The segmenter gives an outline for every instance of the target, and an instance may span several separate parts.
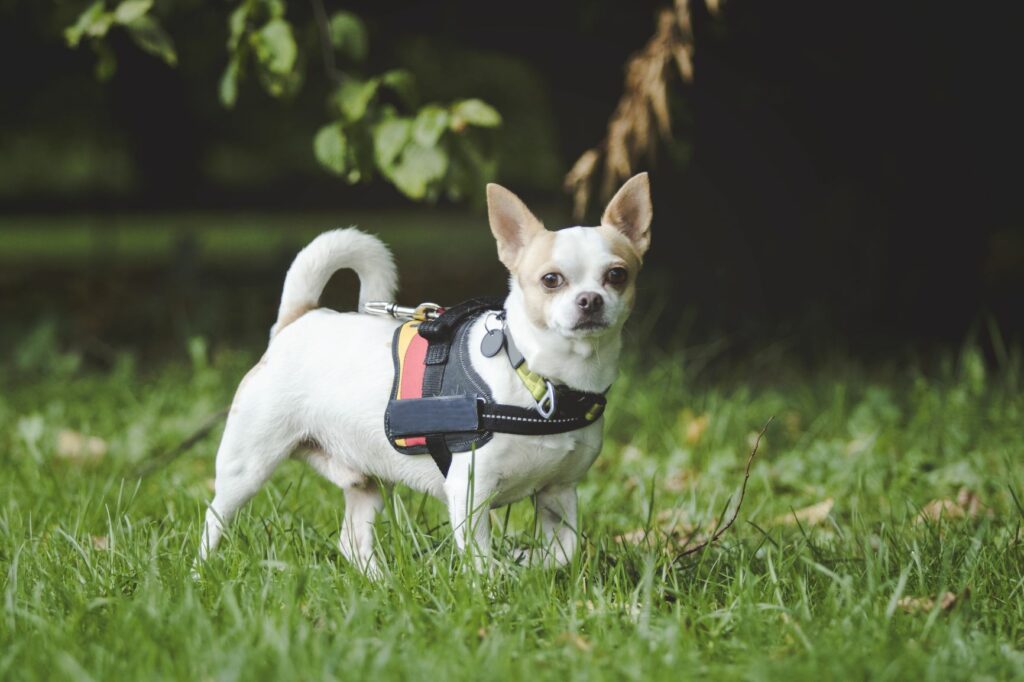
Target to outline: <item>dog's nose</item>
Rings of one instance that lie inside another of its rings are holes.
[[[603,297],[598,292],[585,292],[578,295],[576,299],[577,306],[585,313],[597,313],[603,308]]]

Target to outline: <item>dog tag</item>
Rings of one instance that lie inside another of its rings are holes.
[[[502,329],[493,329],[487,331],[481,342],[481,352],[486,357],[492,357],[498,354],[503,348],[505,341],[505,337]]]

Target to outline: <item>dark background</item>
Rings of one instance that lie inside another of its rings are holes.
[[[737,348],[781,340],[809,353],[836,347],[867,356],[908,348],[926,350],[960,344],[973,334],[990,344],[993,331],[1016,343],[1024,331],[1024,231],[1018,199],[1020,181],[1019,24],[1006,7],[940,3],[842,3],[727,1],[715,17],[695,2],[696,81],[672,86],[675,141],[642,169],[651,170],[656,214],[644,302],[658,300],[658,326],[668,343],[681,343],[674,331],[684,325],[689,339],[728,338]],[[105,215],[213,215],[242,211],[271,215],[320,211],[344,225],[353,210],[371,216],[362,226],[374,231],[372,213],[404,207],[436,224],[457,213],[484,229],[480,206],[415,206],[382,181],[350,188],[318,168],[311,153],[311,136],[324,121],[325,82],[311,60],[302,92],[291,102],[272,101],[250,86],[234,111],[223,111],[216,99],[227,5],[185,1],[166,23],[182,59],[173,70],[114,35],[120,70],[109,84],[96,83],[90,51],[66,49],[59,35],[83,5],[16,2],[0,2],[0,62],[5,65],[0,172],[0,257],[6,228],[80,216],[102,233]],[[500,180],[545,215],[567,222],[569,198],[561,189],[562,177],[579,154],[599,141],[622,90],[623,63],[651,36],[660,2],[358,2],[343,3],[367,22],[371,37],[371,72],[403,64],[415,71],[429,100],[479,96],[502,111]],[[198,333],[249,338],[269,326],[291,245],[269,260],[224,269],[192,263],[187,237],[168,263],[107,267],[99,256],[73,266],[48,260],[5,260],[0,290],[8,331],[55,317],[69,340],[87,338],[104,347],[145,344],[150,337]],[[502,285],[498,265],[448,276],[433,290],[423,259],[401,265],[412,291],[435,299]],[[299,26],[311,17],[309,4],[293,0],[288,15]],[[249,310],[254,321],[225,315],[218,305]],[[144,309],[156,320],[143,334],[134,322]],[[436,243],[438,258],[458,244]]]

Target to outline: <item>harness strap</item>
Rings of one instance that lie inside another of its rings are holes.
[[[419,326],[419,333],[433,345],[434,341],[450,340],[452,333],[465,318],[476,314],[482,310],[501,310],[504,302],[498,297],[485,296],[471,299],[450,308],[445,309],[443,313],[436,318],[422,322]]]
[[[452,460],[452,451],[463,452],[477,443],[486,443],[494,432],[524,435],[552,435],[576,430],[593,424],[603,413],[607,401],[604,393],[592,393],[555,385],[547,378],[531,370],[509,333],[504,318],[502,298],[479,297],[444,310],[438,317],[405,324],[396,331],[393,344],[396,375],[385,419],[385,430],[394,447],[405,454],[429,453],[443,476],[447,476]],[[459,371],[466,372],[463,346],[453,351],[452,347],[463,325],[485,311],[501,311],[498,316],[502,324],[499,352],[503,346],[513,370],[536,402],[534,408],[494,403],[488,391],[473,392]],[[452,375],[446,380],[446,370],[452,356],[460,361],[453,364]],[[452,395],[443,395],[444,390],[453,393],[450,383],[457,387]],[[476,438],[466,438],[467,434],[479,434]]]

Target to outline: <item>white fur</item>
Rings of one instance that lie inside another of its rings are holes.
[[[367,301],[379,300],[392,301],[397,287],[397,273],[391,253],[381,241],[354,228],[335,230],[321,234],[298,253],[286,275],[278,315],[278,320],[270,332],[272,337],[278,332],[282,321],[317,307],[321,294],[332,275],[340,269],[352,269],[357,273],[360,283],[358,306],[360,310]]]
[[[264,485],[277,466],[290,455],[302,458],[345,491],[346,507],[340,542],[345,557],[372,575],[380,569],[373,548],[372,523],[383,502],[376,482],[401,483],[441,499],[448,505],[458,547],[475,551],[479,560],[489,555],[490,521],[487,509],[533,495],[547,546],[538,558],[545,563],[563,563],[573,557],[578,539],[576,486],[601,450],[603,420],[580,430],[549,436],[498,435],[475,452],[475,470],[470,471],[473,454],[457,452],[446,480],[428,455],[409,456],[396,453],[385,437],[383,417],[392,381],[391,341],[397,323],[387,318],[319,309],[280,328],[281,318],[262,362],[250,372],[237,393],[217,456],[215,496],[208,511],[200,551],[201,561],[217,546],[229,518]],[[608,302],[614,323],[609,333],[593,337],[567,337],[555,329],[540,329],[530,321],[522,293],[514,282],[506,303],[509,328],[531,368],[558,382],[583,390],[604,391],[615,378],[620,347],[619,331],[627,313],[616,300]],[[322,234],[300,253],[286,276],[280,318],[314,304],[332,272],[341,267],[354,267],[361,280],[360,302],[375,298],[391,301],[396,279],[390,254],[379,240],[351,229]],[[577,287],[595,286],[613,255],[595,229],[575,228],[559,233],[554,257]],[[490,384],[495,401],[532,407],[531,397],[502,354],[487,359],[478,351],[486,320],[480,318],[470,332],[473,368]]]

